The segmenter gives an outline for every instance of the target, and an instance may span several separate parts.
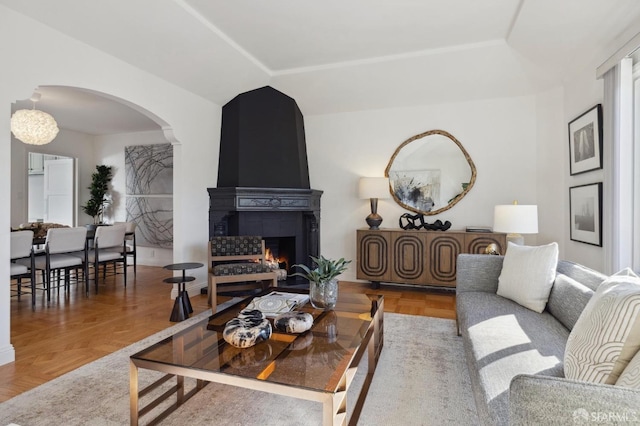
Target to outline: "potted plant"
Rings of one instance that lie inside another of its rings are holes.
[[[297,272],[292,274],[292,276],[300,276],[309,280],[310,290],[310,299],[311,303],[314,307],[319,309],[330,310],[334,308],[337,302],[338,292],[338,283],[337,276],[346,270],[348,264],[352,262],[343,258],[336,260],[328,259],[322,256],[318,257],[310,256],[316,266],[313,270],[303,264],[297,264],[292,266],[302,269],[303,272]]]
[[[109,202],[106,196],[109,189],[109,184],[112,178],[112,166],[97,165],[96,170],[92,175],[92,183],[88,188],[90,191],[91,196],[85,205],[82,206],[83,211],[88,215],[93,217],[94,225],[96,225],[102,222],[102,216],[105,207]]]

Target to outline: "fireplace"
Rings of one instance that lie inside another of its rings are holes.
[[[209,237],[217,235],[261,235],[274,249],[286,251],[289,259],[289,273],[296,272],[290,268],[295,262],[313,266],[309,256],[318,256],[320,252],[320,199],[322,191],[310,189],[303,116],[294,99],[268,86],[238,95],[222,108],[222,124],[218,173],[218,187],[208,189],[210,199],[209,220]]]
[[[265,239],[266,259],[274,265],[283,270],[288,274],[295,272],[292,267],[296,263],[295,252],[295,245],[296,237],[267,237]]]
[[[320,251],[320,197],[323,191],[286,188],[209,188],[210,203],[209,218],[209,237],[220,235],[259,235],[272,244],[279,239],[288,240],[280,249],[289,250],[289,264],[302,263],[312,267],[309,256],[318,256]]]

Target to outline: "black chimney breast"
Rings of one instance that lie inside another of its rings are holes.
[[[320,199],[323,191],[310,189],[303,117],[295,100],[268,86],[238,95],[222,108],[222,125],[217,188],[208,188],[210,200],[209,211],[209,236],[220,235],[259,235],[272,242],[286,240],[290,264],[305,264],[312,268],[311,256],[320,256]]]
[[[287,188],[310,189],[303,116],[294,99],[268,86],[239,94],[222,108],[222,124],[217,188],[232,187]]]

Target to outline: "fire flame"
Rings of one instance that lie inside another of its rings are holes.
[[[280,257],[276,258],[273,254],[270,248],[266,248],[265,253],[265,260],[267,264],[277,269],[284,265],[284,269],[288,269],[288,259],[285,257]]]

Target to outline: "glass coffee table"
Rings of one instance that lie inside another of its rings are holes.
[[[167,416],[199,391],[209,382],[213,382],[323,403],[322,425],[355,424],[361,412],[383,345],[383,325],[384,297],[380,295],[369,295],[341,292],[335,310],[323,311],[315,309],[308,303],[296,310],[312,313],[314,320],[313,328],[301,334],[287,334],[273,330],[271,338],[252,347],[243,349],[235,348],[224,341],[222,334],[225,324],[249,304],[250,297],[191,326],[135,354],[130,357],[130,417],[132,425],[137,425],[142,416],[150,414],[153,409],[164,401],[176,399],[171,405],[153,419],[154,423]],[[367,356],[367,371],[350,418],[347,419],[347,393],[365,352]],[[139,370],[156,370],[166,374],[144,388],[139,390]],[[142,407],[139,399],[174,379],[176,384]],[[197,379],[196,385],[187,393],[184,380],[188,378]],[[301,293],[306,291],[279,288],[278,291]],[[256,296],[275,290],[269,288]]]

